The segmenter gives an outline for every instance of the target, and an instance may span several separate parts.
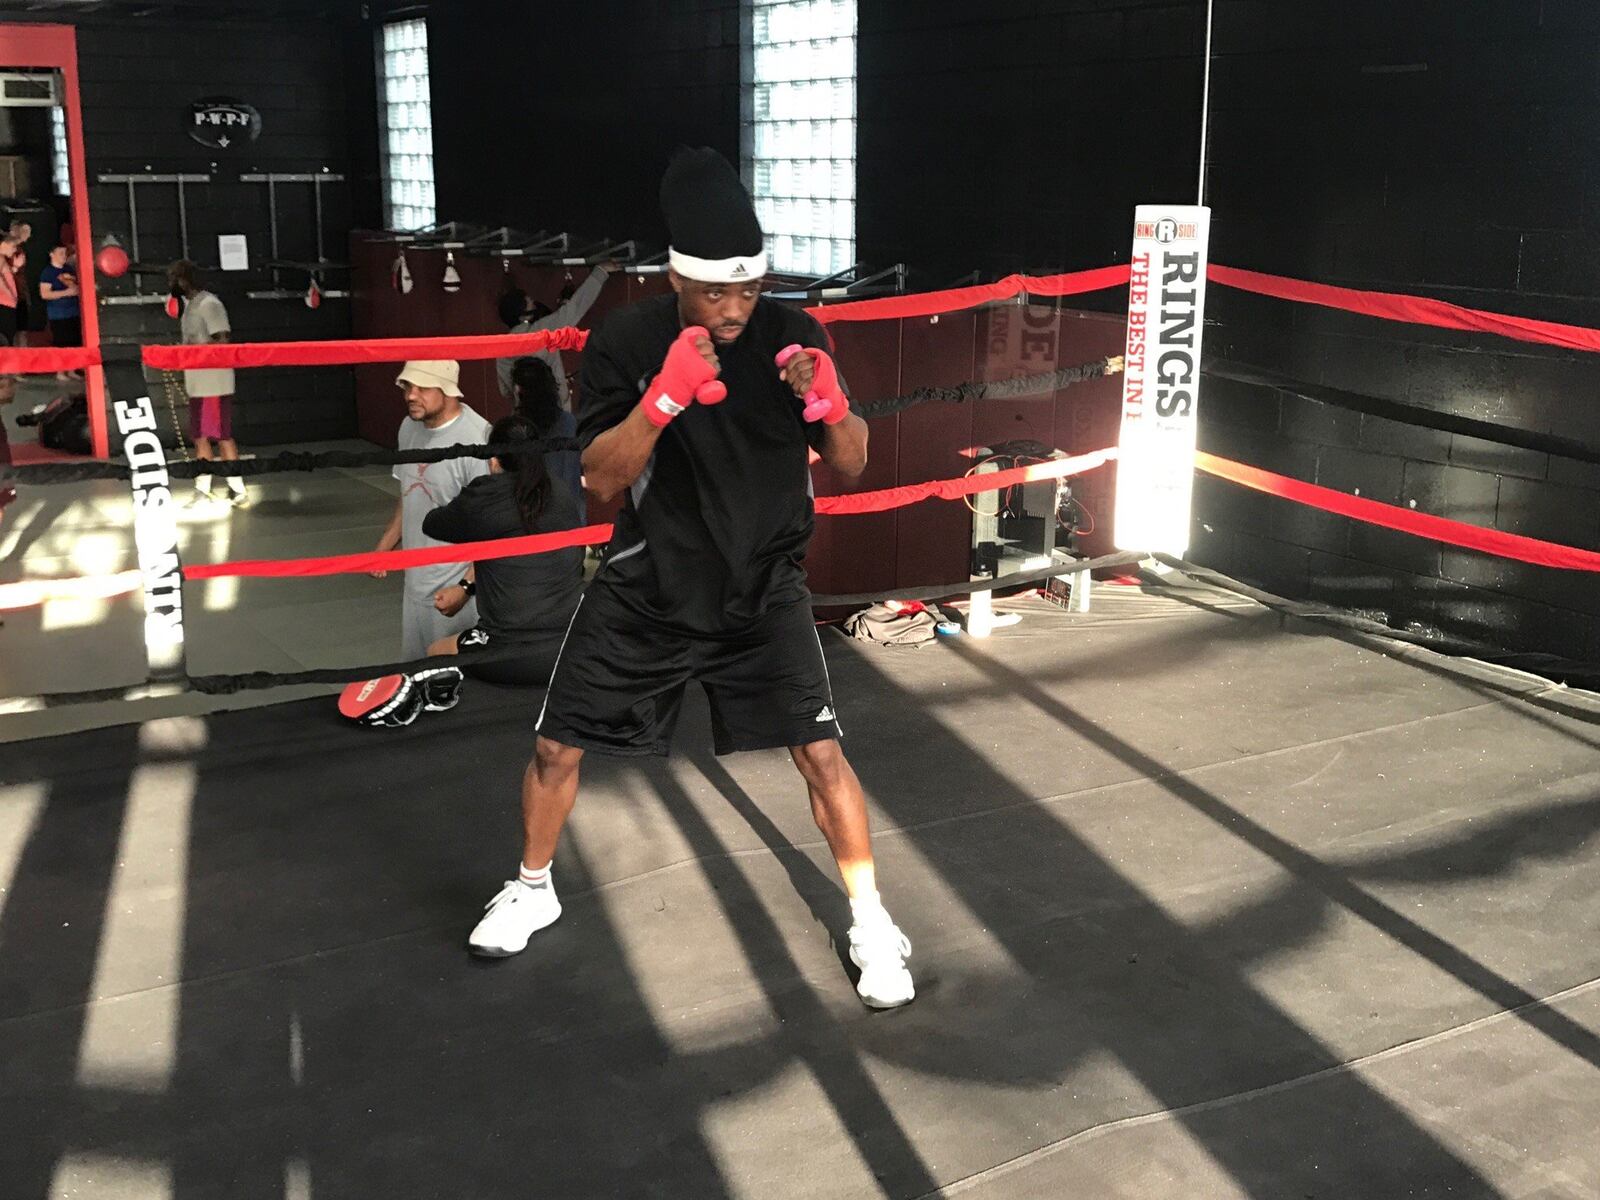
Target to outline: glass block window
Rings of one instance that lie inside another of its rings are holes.
[[[436,224],[436,215],[428,47],[426,21],[420,18],[387,23],[383,28],[380,58],[382,170],[386,226],[393,230],[413,230]]]
[[[764,230],[773,270],[826,276],[855,265],[856,115],[856,0],[745,0],[746,37],[744,43],[742,111],[744,172]]]
[[[58,105],[51,108],[51,157],[52,175],[55,194],[62,197],[71,196],[67,133],[64,109]]]

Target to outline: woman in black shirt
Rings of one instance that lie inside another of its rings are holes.
[[[475,627],[430,645],[429,654],[453,654],[467,648],[502,645],[508,642],[528,643],[527,653],[495,662],[462,665],[467,674],[495,683],[542,686],[547,683],[562,639],[578,603],[582,587],[582,546],[535,554],[485,560],[476,564],[475,579],[438,592],[434,602],[445,613],[459,611],[470,594],[476,593],[480,621]],[[577,502],[564,482],[549,475],[543,455],[527,453],[490,459],[490,474],[474,480],[451,501],[426,515],[422,530],[429,537],[452,544],[572,530],[581,524]],[[537,441],[537,429],[527,417],[514,413],[493,425],[489,440],[495,444]]]
[[[543,439],[574,439],[578,432],[573,413],[562,408],[557,381],[550,367],[538,357],[526,356],[515,361],[511,376],[517,413],[532,422],[536,437]],[[565,484],[574,499],[579,520],[584,520],[586,507],[582,486],[581,455],[575,450],[550,452],[545,455],[545,464],[552,478]]]

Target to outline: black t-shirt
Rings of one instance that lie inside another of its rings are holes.
[[[483,560],[476,565],[476,586],[480,626],[491,633],[512,636],[566,629],[581,594],[583,548],[573,547],[544,553]],[[448,503],[425,515],[422,532],[439,541],[458,543],[526,535],[515,499],[514,480],[510,474],[498,473],[476,477]],[[549,497],[536,522],[535,533],[553,533],[577,528],[580,522],[575,501],[564,484],[552,476]]]
[[[776,605],[808,596],[802,563],[814,526],[808,450],[821,443],[823,424],[802,421],[802,404],[779,376],[774,356],[787,345],[829,346],[821,326],[805,312],[762,296],[738,341],[716,347],[728,398],[715,406],[692,405],[665,428],[643,473],[630,489],[596,582],[610,585],[625,604],[647,618],[693,633],[716,634],[739,630]],[[631,414],[681,330],[675,295],[669,293],[612,313],[591,338],[582,357],[579,438],[584,446]]]

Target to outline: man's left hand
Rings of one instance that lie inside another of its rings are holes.
[[[780,378],[790,386],[797,398],[803,400],[811,389],[815,373],[815,365],[809,354],[795,353],[780,368]]]
[[[458,585],[453,585],[440,590],[435,594],[434,605],[437,611],[445,617],[452,617],[458,614],[465,606],[469,597],[465,588]]]
[[[782,379],[789,384],[804,405],[803,417],[806,422],[822,421],[829,425],[837,424],[849,414],[849,404],[838,378],[836,367],[827,352],[817,348],[795,344],[784,348],[776,357]]]

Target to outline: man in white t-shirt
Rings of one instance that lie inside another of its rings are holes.
[[[184,370],[185,391],[188,397],[189,431],[196,458],[204,462],[219,458],[226,462],[239,459],[232,428],[235,375],[233,368],[205,368]],[[173,263],[168,270],[170,289],[184,301],[180,321],[182,344],[199,345],[228,341],[232,329],[224,303],[214,294],[199,287],[194,264],[185,259]],[[240,475],[225,475],[232,503],[242,507],[248,503],[248,495]],[[195,476],[196,498],[205,501],[211,497],[212,476],[208,473]]]
[[[403,391],[408,415],[399,428],[398,445],[401,450],[435,449],[453,445],[487,443],[491,425],[462,401],[457,361],[407,361],[396,381]],[[466,457],[431,463],[397,464],[392,471],[402,490],[393,516],[376,546],[378,552],[444,545],[421,532],[424,518],[434,509],[448,503],[474,479],[488,473],[488,460]],[[450,563],[406,569],[402,619],[402,656],[407,659],[422,658],[431,643],[473,627],[477,621],[476,604],[469,599],[464,607],[447,616],[434,601],[437,593],[470,577],[469,563]]]

